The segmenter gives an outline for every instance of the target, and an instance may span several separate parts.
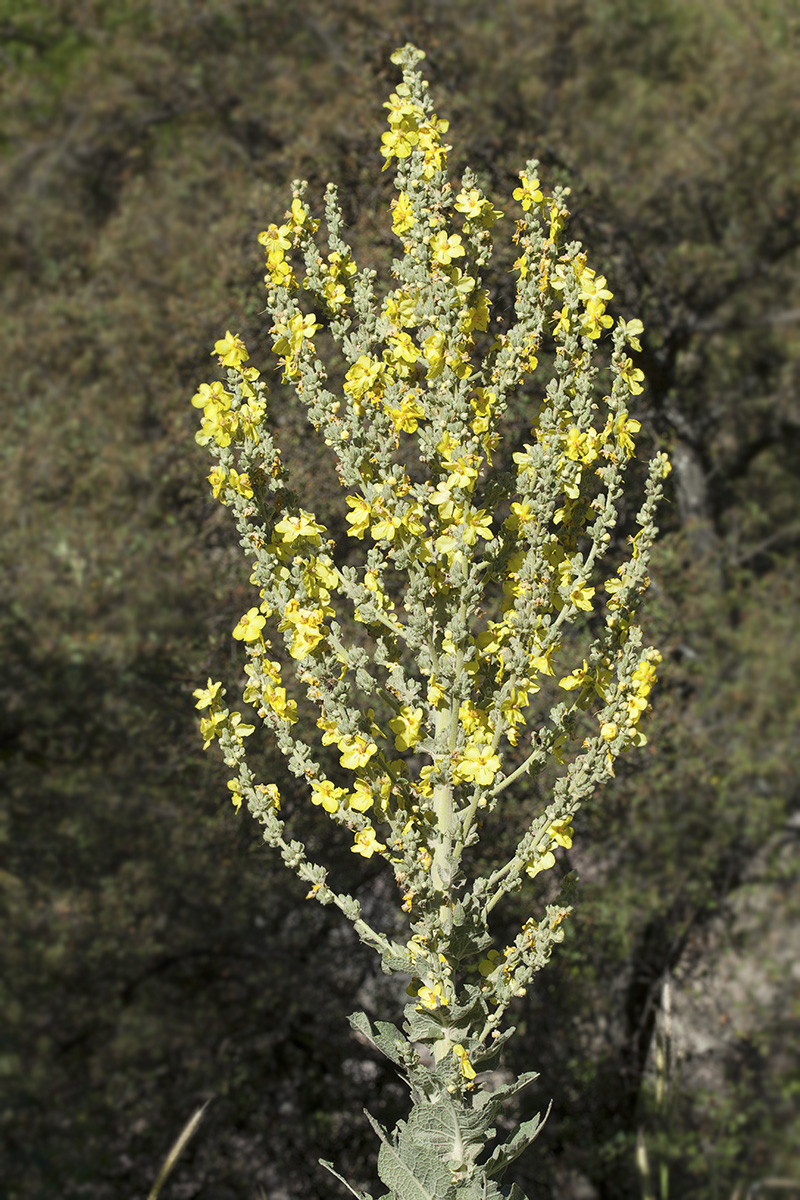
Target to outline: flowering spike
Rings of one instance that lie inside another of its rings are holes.
[[[514,319],[490,335],[491,299],[481,274],[491,260],[493,231],[509,215],[484,195],[470,170],[455,187],[447,176],[447,122],[439,118],[417,66],[423,53],[408,45],[392,57],[404,76],[387,103],[388,125],[380,149],[384,169],[396,168],[391,225],[402,246],[392,286],[379,303],[370,270],[360,270],[344,238],[335,188],[326,190],[327,251],[317,243],[319,223],[298,180],[285,218],[262,233],[274,355],[313,425],[335,454],[352,552],[339,564],[326,526],[290,492],[267,419],[267,392],[240,336],[229,331],[213,348],[227,379],[201,385],[191,403],[204,411],[198,439],[217,460],[210,477],[214,495],[233,509],[258,596],[232,631],[247,655],[245,699],[276,742],[309,802],[350,833],[353,854],[386,862],[400,889],[409,929],[401,942],[367,924],[354,897],[332,890],[325,867],[310,861],[303,842],[288,839],[275,784],[256,784],[243,741],[255,728],[225,706],[219,683],[196,689],[205,746],[216,738],[235,776],[228,785],[237,808],[244,803],[317,901],[337,904],[364,941],[380,952],[384,969],[412,976],[403,1035],[391,1042],[417,1098],[406,1130],[379,1159],[381,1178],[394,1196],[418,1195],[421,1175],[443,1190],[462,1182],[474,1196],[507,1160],[501,1147],[481,1166],[476,1159],[491,1134],[495,1102],[472,1105],[481,1070],[496,1057],[504,1015],[564,936],[570,881],[502,952],[490,948],[489,915],[506,894],[555,869],[573,840],[573,819],[626,749],[639,745],[659,654],[644,646],[634,615],[646,586],[655,510],[669,465],[663,454],[653,458],[630,555],[612,572],[605,566],[639,422],[627,408],[645,383],[629,352],[640,350],[641,322],[615,320],[607,306],[614,296],[578,243],[565,241],[567,190],[547,191],[535,160],[526,164],[512,198],[518,254]],[[550,762],[561,768],[549,801],[520,830],[511,859],[485,875],[472,873],[464,852],[503,823],[507,790]],[[509,455],[501,440],[509,400],[521,394],[531,415],[527,443]],[[326,328],[345,358],[341,391],[331,391],[315,338]],[[298,721],[299,704],[316,709],[316,734]],[[424,1064],[417,1048],[428,1048],[435,1067]]]

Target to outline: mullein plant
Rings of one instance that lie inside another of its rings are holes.
[[[513,1029],[504,1024],[508,1008],[547,962],[570,911],[571,875],[504,948],[493,947],[490,916],[503,899],[555,865],[561,848],[571,846],[575,812],[612,773],[618,754],[645,741],[639,727],[655,677],[658,651],[645,647],[634,615],[645,590],[655,511],[670,464],[662,453],[651,461],[641,509],[621,567],[604,571],[638,423],[627,407],[644,379],[629,354],[639,349],[640,321],[613,320],[605,308],[611,294],[577,242],[566,240],[566,189],[544,194],[532,160],[518,176],[514,322],[490,333],[491,305],[480,276],[491,260],[494,224],[502,217],[469,169],[454,186],[447,175],[447,122],[438,117],[417,65],[424,55],[410,44],[392,56],[404,75],[387,104],[389,126],[379,152],[396,173],[390,221],[404,252],[392,265],[392,286],[380,299],[372,270],[358,269],[346,240],[335,187],[325,194],[326,246],[299,181],[284,221],[261,233],[274,354],[318,434],[334,454],[354,553],[337,563],[328,529],[293,491],[270,429],[268,391],[239,336],[229,332],[214,347],[226,380],[202,384],[192,403],[203,411],[197,439],[216,460],[209,477],[214,497],[232,509],[252,571],[254,602],[232,631],[246,653],[244,697],[285,757],[300,793],[347,831],[355,855],[384,861],[396,880],[407,934],[372,927],[355,897],[341,891],[284,817],[277,784],[258,780],[248,761],[247,739],[256,729],[213,680],[195,692],[205,746],[219,741],[236,809],[244,804],[316,902],[336,905],[388,972],[411,978],[402,1028],[356,1013],[350,1023],[395,1063],[410,1088],[410,1115],[389,1133],[370,1117],[380,1141],[377,1167],[386,1195],[405,1200],[522,1196],[501,1183],[505,1170],[538,1134],[539,1118],[524,1122],[502,1143],[495,1138],[502,1106],[536,1076],[531,1071],[493,1088],[484,1085]],[[476,848],[504,822],[504,799],[555,763],[555,783],[506,862],[480,873]],[[502,424],[510,398],[525,394],[531,417],[529,442],[500,470]],[[335,390],[314,344],[325,329],[344,360]],[[554,700],[535,713],[532,699],[546,682]]]

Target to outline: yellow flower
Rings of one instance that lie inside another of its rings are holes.
[[[289,228],[297,234],[304,230],[314,234],[320,223],[311,217],[310,211],[303,201],[298,197],[294,197],[292,204],[291,209],[287,214]]]
[[[453,782],[473,782],[481,786],[490,786],[501,765],[499,757],[492,750],[488,744],[467,744],[463,757],[453,770]]]
[[[468,512],[464,518],[464,542],[469,545],[475,545],[478,536],[491,541],[494,536],[491,526],[492,516],[482,509]]]
[[[341,801],[346,795],[346,789],[335,786],[329,779],[311,779],[312,794],[311,799],[313,804],[321,806],[327,813],[335,813],[339,810]]]
[[[322,291],[328,305],[332,312],[337,313],[343,309],[348,300],[348,295],[347,290],[343,284],[337,282],[332,279],[328,279],[323,286]]]
[[[571,818],[566,818],[554,823],[548,828],[548,833],[553,843],[568,849],[571,848],[572,844],[574,831],[571,822]]]
[[[607,281],[605,277],[596,275],[595,270],[585,267],[581,271],[579,277],[580,289],[580,298],[586,302],[593,299],[605,301],[613,298],[613,293],[606,288]]]
[[[352,769],[364,767],[377,752],[377,746],[360,735],[348,735],[339,738],[338,747],[341,753],[340,762],[343,767]]]
[[[258,608],[253,607],[242,617],[233,631],[233,637],[248,643],[257,642],[261,637],[261,632],[267,620],[260,612]]]
[[[604,302],[596,297],[587,301],[585,311],[581,316],[581,334],[595,341],[601,336],[603,329],[610,328],[613,324],[613,318],[606,314]]]
[[[369,503],[361,497],[347,496],[346,501],[353,511],[346,515],[346,522],[352,526],[348,532],[351,536],[362,538],[369,529],[371,510]]]
[[[479,973],[484,979],[493,973],[500,964],[501,957],[498,950],[493,949],[488,952],[487,958],[481,961],[478,966]]]
[[[268,274],[264,276],[265,283],[270,283],[275,287],[284,287],[289,288],[295,285],[296,282],[290,264],[283,259],[277,260],[269,258],[268,261]]]
[[[227,724],[228,718],[227,710],[211,712],[209,716],[205,718],[201,718],[200,725],[200,731],[204,741],[203,750],[207,749],[213,739],[218,736],[222,728]]]
[[[540,673],[552,676],[554,673],[550,660],[553,655],[560,649],[560,643],[554,643],[545,651],[544,655],[533,655],[530,659],[530,666]]]
[[[443,988],[440,983],[435,982],[432,987],[422,985],[417,992],[417,996],[423,1007],[433,1010],[441,1006],[446,1006]]]
[[[289,321],[287,326],[273,328],[273,332],[278,335],[272,350],[281,355],[294,357],[300,350],[304,341],[308,341],[312,352],[314,348],[312,339],[315,332],[322,327],[316,320],[315,314],[309,314],[304,317],[301,313],[296,313]]]
[[[620,368],[620,373],[630,392],[635,395],[642,393],[643,389],[641,382],[645,378],[644,374],[640,369],[634,368],[631,358],[627,357],[623,361]]]
[[[383,310],[383,315],[389,324],[399,329],[415,327],[418,323],[415,311],[415,297],[401,290],[389,294],[384,303]]]
[[[284,517],[274,528],[274,532],[280,535],[281,540],[285,543],[291,543],[299,539],[307,541],[314,545],[321,545],[320,534],[327,532],[325,526],[318,523],[314,515],[301,509],[297,515]]]
[[[290,231],[288,226],[284,225],[280,227],[272,223],[266,231],[260,233],[257,239],[259,243],[265,246],[269,258],[281,259],[286,251],[291,248],[291,239],[287,236]]]
[[[227,483],[229,487],[243,497],[248,499],[253,498],[253,491],[250,485],[249,476],[245,473],[239,473],[232,467],[228,474]],[[212,476],[209,476],[210,481]]]
[[[561,231],[564,227],[569,214],[567,209],[560,209],[554,204],[549,207],[549,218],[550,222],[548,234],[548,238],[552,242],[557,239]]]
[[[480,214],[482,205],[484,202],[479,190],[472,189],[468,192],[463,190],[457,195],[455,203],[455,209],[469,218],[476,219]]]
[[[296,700],[287,700],[286,690],[283,686],[265,689],[264,698],[267,703],[280,718],[292,724],[296,723],[298,719]]]
[[[592,612],[592,607],[591,599],[595,593],[595,587],[588,587],[582,584],[578,584],[570,593],[570,598],[575,607],[583,611]]]
[[[424,419],[426,415],[425,410],[413,394],[403,398],[399,407],[395,408],[386,408],[396,431],[402,431],[411,433],[416,432],[419,420]]]
[[[515,726],[525,724],[525,719],[523,711],[529,703],[529,691],[513,688],[510,696],[502,702],[501,709],[509,725],[506,735],[511,744],[516,745],[518,738],[518,731]],[[529,690],[535,693],[539,690],[538,685],[529,682],[528,686]]]
[[[368,780],[360,778],[355,780],[355,789],[348,797],[346,803],[347,808],[363,813],[367,811],[373,804],[374,800],[371,786]]]
[[[355,400],[360,400],[365,394],[382,391],[382,380],[385,370],[385,364],[363,353],[349,369],[344,379],[343,390]]]
[[[431,238],[430,247],[433,260],[443,266],[449,266],[453,258],[464,256],[465,252],[460,235],[455,234],[448,237],[446,231],[440,230]]]
[[[389,512],[381,505],[381,510],[378,514],[378,519],[372,527],[372,535],[375,540],[384,539],[391,542],[393,541],[397,532],[403,523],[402,519],[397,512]],[[380,501],[377,502],[376,508],[380,505]]]
[[[386,849],[385,844],[378,842],[375,831],[370,825],[355,835],[354,844],[351,848],[351,852],[356,853],[366,858],[371,858],[374,853],[380,853]]]
[[[322,639],[326,631],[323,625],[325,614],[322,610],[301,607],[297,599],[293,597],[286,605],[279,627],[280,630],[292,629],[293,633],[289,653],[294,659],[301,660],[309,656]]]
[[[430,367],[426,378],[435,379],[443,370],[446,354],[446,339],[443,333],[434,333],[423,341],[423,351]]]
[[[445,521],[452,519],[456,507],[452,494],[452,487],[456,485],[451,483],[449,479],[440,482],[428,496],[428,501],[437,508],[440,520]]]
[[[626,322],[620,318],[618,325],[624,334],[630,346],[639,353],[642,348],[639,339],[640,335],[645,331],[642,322],[638,319],[634,319],[630,321]]]
[[[402,192],[397,199],[392,202],[392,226],[395,233],[401,235],[411,229],[414,223],[414,216],[412,204],[406,192]]]
[[[539,850],[525,867],[526,873],[532,878],[542,871],[552,868],[555,864],[555,858],[551,851],[548,850],[543,853]]]
[[[238,336],[232,334],[228,329],[224,338],[216,341],[213,353],[219,356],[221,365],[229,367],[238,368],[248,359],[249,355],[243,342]]]
[[[231,798],[233,805],[237,812],[240,810],[243,801],[243,797],[241,791],[241,785],[238,779],[227,781],[227,788],[233,793]]]
[[[650,651],[648,659],[642,661],[633,672],[631,682],[635,692],[627,698],[628,719],[631,725],[636,725],[642,714],[648,708],[648,697],[651,690],[656,681],[656,669],[654,664],[661,661],[661,655],[656,651]]]
[[[435,171],[445,169],[447,152],[453,147],[441,142],[440,133],[445,132],[449,127],[449,122],[432,115],[431,120],[419,128],[419,145],[424,154],[425,166],[423,174],[426,179],[432,179]]]
[[[533,204],[542,201],[544,197],[539,185],[539,180],[535,177],[530,177],[522,171],[519,176],[522,186],[514,190],[513,194],[513,198],[519,201],[525,211],[530,210]]]
[[[495,392],[478,386],[475,390],[475,396],[470,398],[470,402],[476,417],[472,424],[473,431],[477,434],[488,431],[489,425],[489,419],[496,404],[497,397]]]
[[[391,127],[396,127],[408,119],[423,115],[422,111],[418,104],[408,98],[408,89],[401,83],[396,93],[392,93],[388,101],[383,103],[383,107],[389,110],[388,122]],[[393,56],[391,62],[399,61]]]
[[[452,1052],[459,1060],[462,1074],[466,1079],[471,1080],[475,1079],[476,1073],[470,1062],[467,1052],[462,1044],[455,1044],[452,1048]]]
[[[626,412],[622,411],[615,416],[611,429],[617,445],[625,454],[627,458],[631,458],[635,451],[635,444],[631,435],[637,433],[641,428],[640,421],[633,419],[629,419]],[[643,373],[638,372],[639,377],[644,378]],[[639,387],[637,391],[641,392],[643,388]]]
[[[395,747],[399,752],[411,749],[415,746],[420,736],[420,729],[423,713],[423,708],[412,708],[408,706],[403,706],[399,714],[389,721],[389,728],[395,735]]]
[[[585,659],[582,668],[577,668],[570,674],[559,680],[558,686],[566,690],[575,690],[585,687],[589,673],[588,666]]]
[[[200,429],[194,437],[198,445],[206,445],[212,440],[221,448],[227,447],[236,431],[238,426],[237,416],[231,413],[222,415],[204,416]]]
[[[462,318],[459,325],[460,332],[468,334],[476,330],[485,331],[488,327],[490,317],[488,295],[483,289],[478,289],[473,296],[471,305],[462,311]]]
[[[348,255],[343,255],[337,251],[333,251],[328,256],[329,264],[328,268],[332,277],[332,279],[348,281],[357,271],[356,265]]]
[[[394,608],[394,603],[386,595],[382,588],[377,572],[373,570],[369,570],[365,572],[363,583],[369,592],[370,591],[377,604],[378,608],[383,611],[392,611]]]
[[[527,502],[513,502],[511,505],[511,512],[504,522],[504,527],[511,531],[517,531],[523,528],[533,520],[533,511],[531,505]]]
[[[230,410],[233,395],[225,390],[224,386],[219,380],[211,384],[201,384],[197,392],[193,397],[191,402],[194,407],[203,408],[205,416],[209,418],[218,417]]]
[[[419,141],[419,134],[408,119],[406,128],[393,129],[382,135],[380,151],[387,161],[384,165],[383,170],[387,168],[392,157],[400,159],[408,157],[411,153],[413,148]]]
[[[384,353],[384,361],[393,368],[400,376],[407,376],[419,358],[419,351],[410,336],[404,332],[394,335],[388,337],[389,347]]]
[[[281,802],[279,790],[275,784],[269,784],[267,785],[257,785],[255,790],[261,793],[264,797],[269,799],[272,807],[276,810],[280,810],[281,806]]]
[[[528,275],[528,258],[527,254],[523,254],[513,262],[511,270],[519,271],[519,277],[520,281],[526,279]]]
[[[222,688],[221,682],[214,683],[209,677],[206,689],[194,689],[193,696],[197,697],[198,701],[195,707],[201,710],[210,706],[214,703]],[[222,693],[223,697],[225,693],[223,689]]]
[[[475,221],[485,228],[490,228],[503,214],[501,210],[496,210],[488,199],[482,197],[479,189],[471,189],[467,191],[462,189],[456,197],[455,206],[456,211],[461,212],[470,221]]]
[[[233,712],[229,718],[228,723],[231,734],[238,740],[244,737],[251,735],[255,729],[256,726],[244,723],[241,714],[237,712]]]
[[[554,321],[553,337],[558,337],[563,334],[566,335],[570,330],[570,317],[568,308],[565,306],[561,309],[555,310],[551,319]]]

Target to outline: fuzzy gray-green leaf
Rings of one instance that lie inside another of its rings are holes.
[[[420,1145],[409,1137],[402,1138],[401,1121],[398,1127],[401,1138],[397,1146],[388,1140],[383,1140],[378,1157],[378,1173],[381,1180],[391,1191],[397,1200],[453,1200],[455,1190],[451,1174],[435,1152]]]
[[[538,1114],[529,1120],[521,1124],[510,1139],[504,1144],[495,1148],[492,1154],[485,1164],[483,1168],[488,1176],[501,1175],[510,1164],[523,1153],[538,1135],[544,1122],[549,1114],[549,1107],[544,1119]]]

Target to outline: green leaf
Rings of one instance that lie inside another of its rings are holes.
[[[408,1121],[408,1130],[416,1141],[432,1149],[456,1171],[473,1163],[494,1130],[489,1128],[492,1114],[458,1109],[444,1098],[436,1104],[416,1104],[411,1112]]]
[[[417,1143],[407,1131],[404,1122],[399,1121],[396,1128],[397,1144],[390,1140],[383,1128],[366,1109],[364,1113],[382,1142],[378,1157],[378,1176],[398,1200],[453,1200],[455,1187],[450,1173],[441,1159],[431,1150]]]
[[[465,908],[461,901],[457,901],[454,905],[452,913],[453,925],[448,945],[448,953],[451,958],[457,961],[478,953],[492,944],[493,940],[486,927],[481,914]]]
[[[357,1012],[349,1016],[348,1020],[353,1028],[365,1037],[391,1061],[397,1065],[403,1065],[404,1061],[403,1053],[407,1046],[406,1040],[394,1026],[387,1022],[378,1022],[375,1029],[366,1014],[362,1012]]]
[[[375,1025],[375,1032],[373,1036],[374,1043],[381,1052],[392,1061],[398,1063],[403,1063],[410,1047],[406,1039],[395,1026],[388,1022],[378,1021]]]
[[[516,1183],[512,1183],[509,1189],[503,1188],[502,1191],[505,1200],[526,1200],[525,1195]]]
[[[525,1072],[510,1084],[502,1086],[491,1091],[486,1090],[476,1093],[473,1100],[473,1109],[478,1110],[489,1109],[493,1119],[505,1101],[513,1096],[538,1077],[538,1072]]]
[[[499,1185],[495,1180],[491,1180],[482,1175],[460,1184],[457,1193],[457,1200],[526,1200],[525,1195],[515,1182],[508,1187]]]
[[[436,1018],[435,1012],[419,1012],[413,1004],[407,1004],[404,1010],[405,1021],[404,1026],[409,1040],[413,1042],[428,1042],[437,1040],[443,1036],[443,1026],[441,1021]]]
[[[487,1162],[482,1166],[487,1176],[501,1175],[510,1164],[523,1153],[538,1135],[550,1112],[550,1105],[544,1118],[538,1113],[532,1118],[520,1125],[509,1140],[504,1144],[495,1148]]]

